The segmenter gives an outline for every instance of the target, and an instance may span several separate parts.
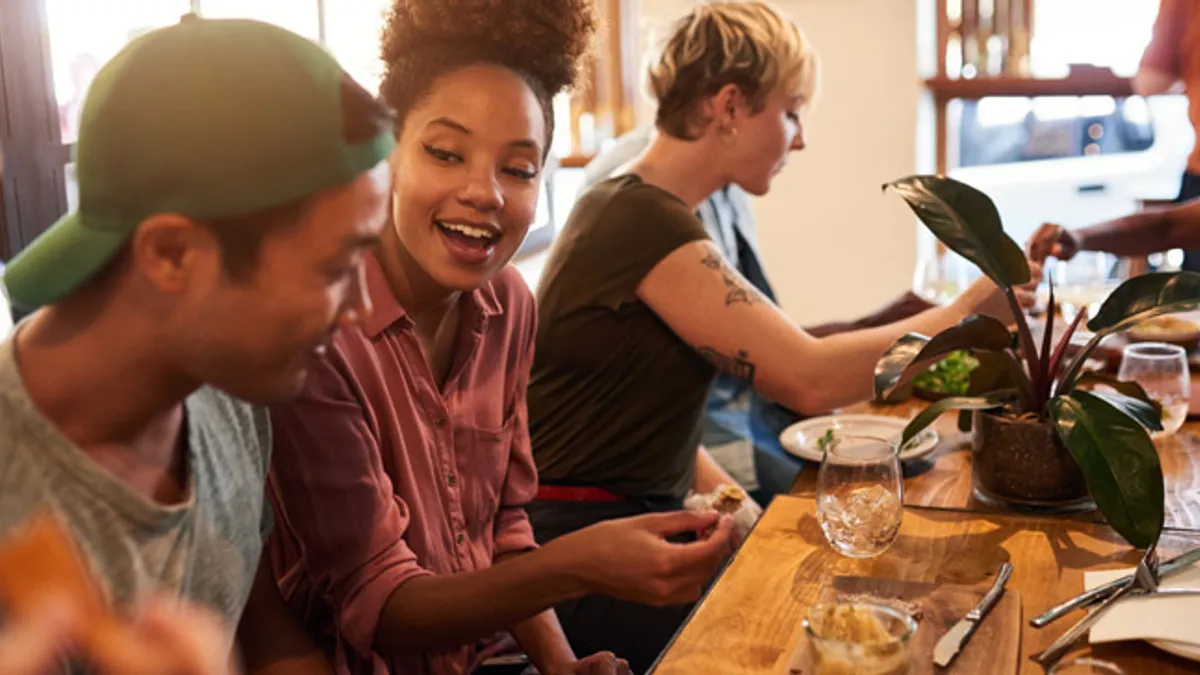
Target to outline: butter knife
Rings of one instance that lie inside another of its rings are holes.
[[[938,666],[944,668],[950,664],[974,633],[983,619],[994,606],[1003,594],[1004,588],[1013,570],[1013,564],[1006,562],[1001,567],[991,587],[976,606],[961,620],[941,637],[934,648],[933,661]]]

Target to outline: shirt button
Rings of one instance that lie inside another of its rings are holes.
[[[456,476],[455,474],[449,474],[448,479],[448,483],[451,487],[455,486],[457,481]]]
[[[464,536],[462,533],[458,533],[456,537],[456,541],[458,544],[462,544],[464,540]]]

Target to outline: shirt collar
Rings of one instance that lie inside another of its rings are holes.
[[[366,290],[372,306],[371,314],[362,322],[362,327],[368,338],[375,339],[387,329],[398,322],[411,325],[412,321],[407,312],[395,297],[380,264],[375,255],[366,255],[365,262]],[[498,298],[492,280],[470,292],[470,306],[476,311],[472,312],[483,319],[494,317],[503,313],[503,308]]]

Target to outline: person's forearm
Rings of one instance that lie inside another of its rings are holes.
[[[237,629],[237,639],[247,675],[323,675],[334,672],[324,654],[290,612],[280,595],[265,555],[260,563]]]
[[[698,448],[695,476],[693,483],[693,489],[698,493],[710,493],[723,484],[737,485],[736,481],[716,462],[706,448],[702,446]]]
[[[1182,243],[1171,242],[1172,238],[1186,239],[1189,233],[1185,231],[1173,232],[1174,228],[1168,227],[1168,219],[1164,217],[1168,210],[1154,210],[1136,213],[1076,230],[1072,233],[1080,250],[1109,252],[1121,256],[1140,256],[1187,245]],[[1200,237],[1194,237],[1199,243]]]
[[[475,572],[416,577],[402,584],[391,593],[382,611],[374,643],[377,650],[385,654],[424,651],[467,643],[508,628],[562,602],[581,596],[588,590],[569,549],[560,538],[539,549]]]
[[[868,324],[864,325],[865,318],[852,322],[845,321],[837,322],[832,322],[804,328],[805,331],[814,337],[819,338],[826,337],[832,335],[860,329],[875,324]]]
[[[560,672],[576,660],[576,656],[570,646],[553,609],[549,609],[513,625],[510,631],[514,638],[540,673],[548,675]]]
[[[873,398],[874,366],[891,344],[904,335],[911,332],[934,335],[957,324],[967,315],[954,304],[927,310],[907,319],[882,326],[833,335],[820,339],[804,363],[796,363],[797,372],[786,381],[795,384],[789,391],[776,395],[771,392],[765,392],[781,404],[801,414],[808,415],[823,414],[832,409]]]
[[[575,661],[576,657],[564,633],[553,609],[547,609],[532,617],[514,624],[509,631],[540,673],[550,675],[559,671]],[[527,550],[498,556],[495,561],[496,564],[528,554]]]
[[[933,307],[933,304],[908,291],[881,308],[854,321],[844,321],[827,323],[812,327],[806,327],[805,331],[814,337],[821,338],[840,333],[881,326],[908,318]]]

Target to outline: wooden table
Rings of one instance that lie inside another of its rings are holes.
[[[815,517],[815,504],[811,498],[785,497],[776,498],[736,556],[666,652],[653,673],[663,675],[779,673],[797,641],[803,639],[802,618],[822,587],[834,576],[851,575],[985,586],[1004,560],[1014,562],[1015,570],[1008,587],[1020,592],[1024,610],[1021,650],[1021,674],[1042,673],[1042,668],[1027,658],[1048,646],[1081,613],[1076,613],[1041,631],[1028,627],[1026,619],[1083,590],[1083,571],[1135,565],[1139,555],[1106,526],[1093,523],[1002,514],[968,513],[909,506],[898,539],[889,551],[876,559],[861,561],[840,557],[825,541]],[[1199,665],[1156,650],[1145,643],[1135,642],[1097,646],[1094,655],[1120,663],[1130,675],[1196,673]],[[1174,532],[1165,534],[1159,548],[1167,556],[1200,544],[1199,533]]]
[[[975,499],[972,491],[970,435],[958,432],[955,413],[946,413],[934,425],[940,437],[939,446],[929,458],[905,465],[905,500],[906,505],[986,512],[994,510]],[[1200,532],[1200,421],[1189,421],[1173,436],[1156,442],[1165,477],[1166,501],[1166,524],[1167,528]],[[898,404],[890,405],[861,404],[845,409],[846,413],[870,413],[910,418],[927,405],[917,399]],[[793,494],[811,496],[815,494],[817,468],[814,464],[804,470],[793,489]],[[1100,515],[1094,511],[1070,515],[1076,519],[1099,521]]]

